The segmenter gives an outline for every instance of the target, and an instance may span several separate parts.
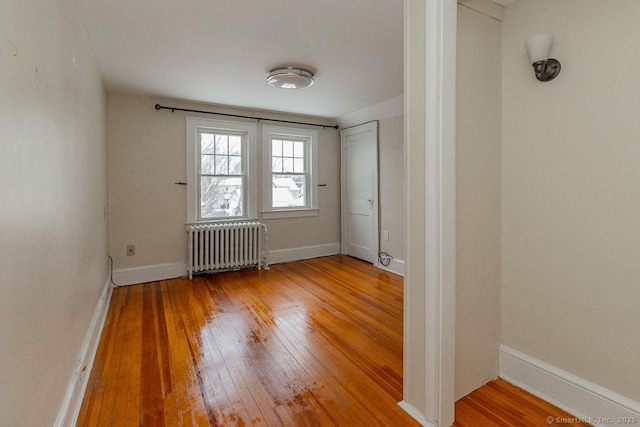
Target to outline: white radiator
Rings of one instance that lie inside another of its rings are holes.
[[[221,223],[196,225],[192,224],[187,225],[189,252],[189,260],[188,267],[189,279],[193,279],[193,273],[235,269],[255,266],[259,269],[263,268],[268,269],[267,260],[262,251],[263,231],[264,235],[265,247],[267,242],[267,230],[265,225],[257,221],[238,221]]]

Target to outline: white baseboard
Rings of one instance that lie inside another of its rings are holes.
[[[576,417],[596,426],[628,426],[632,422],[626,420],[637,420],[633,424],[640,423],[640,403],[634,401],[598,385],[504,345],[500,347],[500,377],[513,384],[568,412]]]
[[[412,405],[403,400],[398,403],[398,407],[399,406],[414,419],[418,422],[423,426],[428,427],[434,427],[432,423],[428,422],[422,413],[419,411]]]
[[[187,275],[187,261],[153,265],[114,270],[113,273],[113,281],[118,286],[123,286],[144,283],[161,280],[166,280]],[[275,264],[338,254],[340,251],[340,243],[327,244],[301,247],[288,249],[268,251],[268,264]]]
[[[268,264],[275,264],[295,261],[333,255],[340,253],[340,243],[334,243],[330,244],[316,245],[295,248],[269,251],[268,256]]]
[[[187,275],[187,261],[183,262],[169,263],[114,270],[113,273],[113,281],[118,286],[123,286],[181,277]],[[269,251],[268,256],[268,264],[275,264],[338,254],[340,251],[340,243],[329,244],[309,246],[280,250]]]
[[[122,286],[170,279],[187,275],[187,262],[177,262],[175,263],[170,263],[145,266],[116,270],[113,271],[113,281],[118,286]]]
[[[97,349],[107,314],[113,289],[109,277],[107,280],[99,300],[91,322],[84,339],[77,362],[69,382],[63,402],[54,425],[56,427],[71,427],[76,425],[77,420],[80,410]]]
[[[391,272],[397,274],[401,276],[404,276],[404,261],[402,260],[397,259],[393,258],[390,263],[389,266],[385,266],[381,264],[378,265],[379,268],[383,270]]]

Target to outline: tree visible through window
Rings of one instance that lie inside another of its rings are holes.
[[[257,189],[256,124],[226,121],[187,116],[187,223],[193,223],[223,220],[257,218]]]
[[[200,218],[207,219],[225,217],[241,217],[244,213],[244,185],[242,136],[233,134],[215,132],[199,131],[200,147]]]

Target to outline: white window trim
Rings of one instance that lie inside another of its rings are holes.
[[[206,223],[257,218],[257,176],[256,125],[249,123],[225,121],[195,117],[187,117],[186,121],[187,135],[186,139],[187,179],[187,224]],[[199,167],[198,134],[199,129],[212,130],[222,132],[244,133],[246,137],[243,156],[243,160],[246,168],[246,177],[245,200],[244,215],[240,217],[214,219],[210,218],[204,219],[199,218],[199,194],[198,189],[199,185],[198,174]]]
[[[263,159],[262,208],[261,214],[264,219],[303,217],[317,216],[318,212],[318,131],[313,130],[276,126],[262,125],[262,155]],[[308,207],[281,208],[274,208],[271,206],[272,194],[272,149],[271,138],[277,136],[288,139],[302,138],[309,141],[308,155],[309,179],[307,183]]]

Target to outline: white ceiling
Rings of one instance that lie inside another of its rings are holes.
[[[490,0],[493,1],[493,2],[505,7],[514,2],[516,0]]]
[[[109,91],[142,93],[202,102],[271,110],[335,118],[402,95],[403,87],[403,59],[402,0],[89,0],[72,0]],[[284,65],[304,65],[316,73],[314,86],[291,92],[266,85],[265,75],[270,68]]]

